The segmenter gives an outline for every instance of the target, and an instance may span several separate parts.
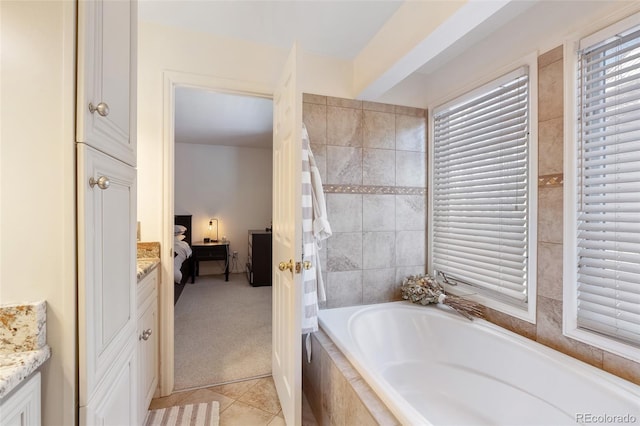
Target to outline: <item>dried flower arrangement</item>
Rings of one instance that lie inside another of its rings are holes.
[[[471,321],[475,317],[483,318],[483,311],[480,305],[475,302],[464,299],[458,296],[445,294],[445,291],[441,284],[433,277],[429,275],[413,275],[405,278],[402,283],[402,299],[409,300],[414,303],[419,303],[423,305],[441,303],[450,307]]]

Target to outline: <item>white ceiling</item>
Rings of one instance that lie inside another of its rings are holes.
[[[267,99],[212,92],[206,90],[183,87],[177,87],[175,95],[175,142],[181,143],[238,146],[260,148],[270,148],[272,144],[272,99]]]
[[[139,19],[146,21],[271,45],[287,49],[297,40],[309,52],[346,59],[353,59],[403,2],[389,0],[379,1],[249,1],[139,0]],[[177,143],[186,143],[254,147],[270,147],[272,142],[272,109],[271,100],[216,93],[190,88],[181,88],[176,91],[175,139]]]
[[[261,43],[277,46],[288,50],[296,39],[306,51],[346,59],[353,59],[401,5],[403,1],[387,0],[329,1],[325,0],[303,1],[286,1],[160,0],[140,0],[139,5],[139,15],[142,20]]]
[[[609,10],[629,2],[605,0],[477,0],[466,3],[467,11],[442,22],[450,26],[436,37],[427,38],[398,62],[401,69],[386,84],[383,80],[379,93],[365,99],[424,107],[441,97],[453,79],[466,84],[486,74],[506,60],[512,61],[525,54],[555,47],[577,28],[609,14]],[[409,4],[393,0],[341,0],[337,1],[315,0],[282,1],[162,0],[139,0],[139,15],[142,20],[266,44],[288,49],[295,40],[307,51],[354,61],[368,45],[376,34]],[[176,93],[176,141],[186,143],[235,145],[268,147],[271,142],[271,101],[183,88]],[[492,5],[500,4],[496,11],[470,25],[476,15]],[[425,0],[428,14],[442,4],[440,0]],[[420,55],[430,50],[432,55],[427,58]],[[396,38],[401,35],[396,32],[389,35]]]

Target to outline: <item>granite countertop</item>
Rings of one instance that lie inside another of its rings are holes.
[[[137,258],[137,278],[138,282],[151,272],[160,262],[160,258]]]
[[[160,262],[160,242],[137,242],[137,278],[138,282],[151,272]]]
[[[17,304],[0,306],[0,398],[4,397],[44,363],[51,356],[51,351],[46,342],[46,303],[43,301],[29,304]]]

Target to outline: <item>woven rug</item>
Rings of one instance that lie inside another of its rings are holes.
[[[219,404],[216,400],[207,403],[193,404],[158,409],[149,411],[145,422],[145,426],[219,426]]]

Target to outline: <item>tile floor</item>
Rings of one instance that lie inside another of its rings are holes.
[[[153,399],[150,406],[150,410],[174,406],[214,401],[218,401],[220,406],[220,426],[264,426],[285,425],[284,419],[272,377],[266,377],[228,384],[175,393],[167,397]],[[317,424],[306,400],[303,397],[303,417],[302,425],[307,426],[316,426]]]

